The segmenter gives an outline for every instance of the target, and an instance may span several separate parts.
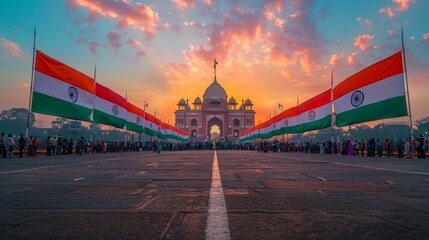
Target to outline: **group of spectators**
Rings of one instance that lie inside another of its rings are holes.
[[[376,157],[374,156],[383,157],[394,157],[395,155],[400,158],[413,158],[413,154],[416,153],[418,158],[425,158],[425,148],[428,149],[428,143],[421,134],[418,138],[406,138],[404,141],[400,138],[396,141],[392,139],[387,139],[384,141],[380,141],[379,139],[371,138],[366,141],[362,140],[358,141],[352,138],[348,140],[343,139],[341,142],[334,142],[330,141],[322,142],[307,141],[300,143],[286,141],[282,142],[277,140],[271,141],[258,141],[256,144],[246,145],[240,149],[255,150],[255,145],[258,152],[266,152],[270,151],[275,152],[300,152],[309,153],[332,154],[339,154],[353,156],[363,156]]]
[[[121,140],[123,141],[106,141],[102,140],[90,141],[83,137],[78,138],[75,142],[72,138],[62,137],[54,138],[49,136],[45,139],[41,140],[36,136],[24,137],[22,133],[16,141],[11,134],[0,133],[0,157],[7,158],[13,157],[15,150],[18,150],[18,157],[29,156],[36,156],[38,150],[43,150],[47,156],[56,155],[78,154],[80,155],[87,154],[138,151],[151,151],[155,152],[168,151],[195,150],[251,150],[261,152],[296,152],[330,154],[339,154],[352,156],[356,155],[374,157],[394,157],[395,155],[400,158],[413,158],[413,153],[417,153],[417,158],[425,158],[425,148],[428,144],[422,135],[415,138],[407,138],[403,141],[401,138],[396,141],[392,139],[387,139],[383,141],[373,138],[358,141],[352,138],[348,140],[343,139],[341,142],[334,142],[330,141],[322,142],[306,141],[301,143],[297,142],[281,141],[277,140],[271,141],[261,140],[263,141],[241,142],[215,141],[193,142],[182,143],[165,141],[158,141],[136,142]]]
[[[24,137],[22,133],[16,141],[10,133],[5,137],[5,133],[0,133],[0,157],[6,158],[10,158],[14,156],[14,153],[21,157],[27,156],[32,157],[36,156],[38,152],[46,155],[46,156],[75,154],[82,155],[86,154],[105,153],[139,151],[178,151],[190,149],[190,144],[162,141],[134,142],[122,140],[123,141],[108,141],[100,140],[92,141],[88,140],[84,137],[80,137],[74,141],[72,138],[62,137],[53,137],[49,136],[45,139],[40,139],[36,136]]]
[[[6,138],[4,131],[0,134],[0,156],[3,158],[12,158],[14,154],[15,149],[18,149],[19,154],[18,157],[23,157],[24,155],[24,151],[27,156],[36,156],[38,147],[39,147],[39,140],[36,136],[24,137],[23,134],[20,135],[16,144],[16,142],[12,135],[13,134],[8,134]]]

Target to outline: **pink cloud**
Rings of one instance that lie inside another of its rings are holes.
[[[21,47],[16,43],[12,41],[6,39],[2,37],[1,39],[0,37],[0,45],[3,49],[7,55],[21,59],[28,59],[28,55],[22,51]]]
[[[97,47],[98,48],[100,44],[96,42],[91,41],[90,43],[89,41],[89,46],[90,54],[91,52],[94,56],[98,57],[97,51]]]
[[[198,29],[202,29],[206,26],[205,25],[204,23],[199,23],[192,21],[190,22],[186,21],[185,23],[184,21],[184,26],[189,27],[194,27]]]
[[[129,1],[124,0],[122,1],[89,0],[69,0],[69,6],[72,8],[77,8],[82,7],[88,9],[88,17],[84,20],[91,22],[98,20],[101,17],[103,17],[117,21],[117,27],[122,29],[129,28],[137,29],[145,33],[148,38],[152,38],[159,20],[159,14],[150,7],[142,4],[138,2],[134,4]]]
[[[388,36],[391,37],[397,36],[396,35],[396,33],[394,31],[390,30],[388,32]]]
[[[354,46],[356,46],[360,48],[363,51],[374,48],[376,48],[376,47],[371,45],[371,41],[374,37],[374,35],[364,34],[365,35],[360,35],[356,38],[355,39]]]
[[[172,0],[172,3],[178,8],[183,10],[184,9],[190,9],[194,7],[196,3],[196,0]]]
[[[128,38],[126,42],[129,46],[134,47],[136,48],[141,47],[141,43],[139,41],[129,38]]]
[[[107,44],[106,42],[106,46],[112,47],[115,51],[117,51],[122,47],[122,43],[121,45],[120,40],[122,37],[121,35],[113,31],[107,34],[108,42]]]
[[[368,26],[372,26],[372,21],[371,21],[368,19],[367,18],[363,19],[362,17],[359,17],[355,20],[358,20],[356,21],[362,24],[364,24]]]
[[[423,40],[428,41],[429,39],[429,33],[426,33],[421,36],[423,36]]]
[[[146,52],[144,50],[140,50],[135,53],[135,57],[136,59],[139,58],[146,56]]]
[[[394,13],[390,7],[384,7],[386,8],[381,8],[379,11],[379,13],[383,14],[383,13],[387,14],[388,17],[391,18],[395,17],[396,14]]]

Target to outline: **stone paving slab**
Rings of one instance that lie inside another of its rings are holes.
[[[205,239],[212,173],[213,151],[187,151],[181,152],[163,152],[159,154],[148,152],[61,156],[0,160],[0,239]],[[231,239],[429,239],[429,162],[415,159],[410,160],[293,153],[260,153],[248,151],[217,151]]]

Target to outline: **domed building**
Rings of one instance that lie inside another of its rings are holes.
[[[178,108],[175,112],[175,127],[188,132],[190,141],[204,141],[208,139],[225,138],[229,141],[234,141],[238,139],[240,133],[245,130],[254,126],[255,113],[252,102],[248,97],[246,101],[243,98],[240,107],[234,97],[229,98],[224,88],[220,85],[216,79],[216,73],[213,81],[205,91],[201,98],[197,96],[190,106],[189,101],[182,98],[178,103]]]

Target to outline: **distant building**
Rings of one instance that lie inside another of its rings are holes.
[[[236,141],[241,132],[254,126],[255,114],[252,101],[248,98],[247,101],[243,99],[240,106],[234,97],[229,98],[224,88],[217,82],[215,73],[214,81],[211,84],[205,91],[202,100],[198,95],[190,106],[188,101],[182,98],[178,103],[178,108],[175,112],[175,127],[188,132],[190,141],[204,141],[208,139],[225,138],[229,141]]]

